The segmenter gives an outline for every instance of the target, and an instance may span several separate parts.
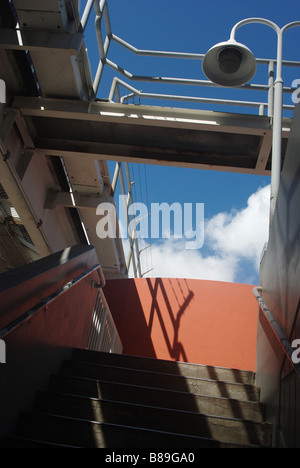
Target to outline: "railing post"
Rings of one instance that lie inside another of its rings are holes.
[[[136,248],[137,265],[139,276],[140,277],[142,277],[140,262],[140,258],[138,240],[136,236],[135,237],[136,229],[136,224],[134,219],[133,217],[134,225],[134,244]],[[133,202],[132,191],[130,177],[129,171],[129,167],[128,163],[125,162],[125,169],[127,182],[130,205],[130,208],[132,208]],[[134,213],[131,213],[132,216],[134,216]]]
[[[99,4],[95,10],[96,15],[95,24],[95,28],[100,58],[96,74],[93,85],[95,95],[97,94],[99,87],[102,75],[108,52],[110,45],[112,34],[109,16],[108,8],[106,2],[106,0],[102,0]],[[103,44],[101,23],[103,14],[106,28],[106,36],[105,41]]]
[[[120,91],[119,84],[117,81],[115,90],[116,102],[119,103],[120,103]]]
[[[132,259],[134,274],[135,277],[137,277],[137,272],[136,261],[134,251],[134,244],[133,237],[130,226],[130,221],[128,211],[128,205],[125,200],[126,196],[126,193],[122,166],[120,163],[119,169],[119,173],[121,188],[122,193],[125,213],[127,226],[127,230],[129,237],[130,249],[127,262],[127,265],[128,271],[130,266],[131,260]]]
[[[81,26],[83,31],[85,31],[93,6],[94,2],[94,0],[88,0],[88,1],[85,8],[83,15],[81,19]]]
[[[115,169],[112,182],[111,185],[112,191],[114,195],[115,193],[115,192],[119,176],[121,162],[117,162],[115,166]]]
[[[264,115],[264,108],[265,108],[264,104],[261,104],[259,107],[259,115],[262,116]]]

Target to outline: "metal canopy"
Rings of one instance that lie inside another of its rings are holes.
[[[222,113],[207,111],[130,105],[102,102],[82,102],[58,99],[28,98],[16,98],[13,103],[13,107],[20,110],[26,121],[36,150],[49,155],[60,156],[68,158],[103,159],[111,160],[196,168],[211,170],[270,175],[271,127],[270,118],[262,116]],[[283,158],[289,132],[290,120],[286,119],[283,143]]]

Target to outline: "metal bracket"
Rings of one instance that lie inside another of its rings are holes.
[[[110,196],[104,196],[100,194],[96,193],[63,192],[50,190],[47,195],[45,203],[45,209],[54,209],[59,206],[70,207],[82,208],[89,209],[96,209],[100,203],[109,203],[114,204],[114,199]]]
[[[98,289],[102,289],[105,286],[106,282],[103,272],[101,267],[99,265],[99,269],[98,267],[97,271],[99,278],[100,281],[98,282],[94,280],[91,281],[92,288],[93,287]]]

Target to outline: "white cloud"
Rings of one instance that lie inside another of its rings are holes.
[[[182,277],[187,278],[226,281],[234,281],[235,271],[237,267],[235,256],[219,256],[219,254],[203,257],[200,250],[185,250],[185,241],[179,241],[169,240],[160,245],[156,245],[152,246],[152,261],[154,269],[153,273],[155,277]]]
[[[250,260],[258,268],[260,258],[263,247],[268,238],[268,233],[270,193],[270,185],[260,189],[249,197],[247,207],[240,211],[228,213],[220,213],[215,216],[207,223],[206,230],[206,238],[211,246],[215,251],[224,253],[228,255],[233,255],[239,258],[244,258]]]
[[[219,213],[205,222],[205,238],[204,247],[209,247],[209,253],[203,253],[204,249],[194,250],[186,250],[186,239],[172,239],[164,240],[159,243],[153,243],[151,250],[151,261],[153,269],[149,276],[160,277],[179,277],[232,282],[239,281],[238,273],[244,260],[252,263],[254,275],[258,273],[260,256],[264,245],[268,238],[269,200],[270,186],[259,189],[249,197],[246,207],[238,211]],[[143,271],[147,270],[145,263],[145,254],[142,253]],[[128,240],[125,245],[127,251]]]

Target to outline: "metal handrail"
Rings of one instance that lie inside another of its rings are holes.
[[[0,330],[0,339],[1,339],[21,326],[31,319],[34,315],[48,307],[49,305],[63,295],[80,282],[96,271],[101,272],[101,267],[98,263],[90,268],[80,275],[70,281],[63,286],[52,294],[47,297],[41,301],[36,305],[27,311],[16,319]]]
[[[276,321],[265,303],[260,293],[262,288],[255,287],[253,289],[253,293],[255,297],[259,304],[260,308],[264,314],[264,315],[267,320],[270,327],[282,348],[286,357],[287,357],[289,361],[299,377],[300,377],[300,364],[296,364],[292,359],[292,355],[294,351],[290,344],[289,340],[286,337],[281,328]]]
[[[129,85],[125,82],[116,77],[113,80],[113,81],[108,100],[113,103],[114,96],[117,95],[117,102],[123,103],[134,96],[148,98],[152,99],[167,100],[174,100],[190,102],[197,102],[217,104],[259,108],[259,113],[263,115],[264,108],[268,107],[268,103],[264,102],[245,101],[231,100],[208,98],[197,97],[189,96],[171,95],[151,93],[146,93],[135,88]],[[119,97],[119,93],[118,90],[120,85],[133,93],[124,96],[121,98]],[[283,105],[283,109],[290,110],[294,109],[294,105]]]
[[[204,54],[197,53],[188,53],[138,49],[113,33],[111,26],[107,0],[95,1],[97,0],[88,0],[81,21],[81,29],[85,31],[92,9],[94,8],[96,17],[95,22],[95,27],[100,58],[94,80],[94,96],[96,96],[98,91],[105,64],[131,81],[178,84],[185,85],[212,87],[218,86],[208,80],[187,79],[168,77],[135,75],[125,69],[107,58],[111,40],[135,54],[139,56],[147,56],[195,60],[202,61]],[[187,101],[192,102],[208,102],[212,104],[223,104],[240,105],[259,107],[259,114],[263,115],[265,108],[268,108],[268,116],[272,118],[273,100],[273,87],[274,83],[273,76],[274,65],[276,65],[276,59],[257,58],[257,63],[270,65],[268,70],[269,81],[268,85],[263,85],[250,83],[240,86],[239,89],[252,90],[260,90],[268,92],[268,103],[253,103],[245,101],[224,100],[183,96],[146,93],[133,89],[133,94],[139,97],[155,99]],[[114,78],[110,92],[110,101],[115,89],[118,102],[122,102],[130,96],[125,96],[120,99],[117,83]],[[281,63],[285,66],[300,67],[300,62],[286,60]],[[101,22],[104,17],[106,36],[104,40],[103,39]],[[288,87],[284,87],[282,92],[289,93],[293,93],[296,88]],[[283,107],[288,110],[294,109],[294,105],[287,105]],[[129,85],[122,83],[125,88],[130,89]]]
[[[112,34],[111,39],[118,43],[137,55],[144,56],[152,56],[170,58],[180,58],[185,59],[202,60],[206,54],[196,53],[186,53],[178,52],[162,51],[139,49],[133,46],[125,41],[114,34]],[[290,61],[286,60],[282,62],[284,66],[289,66],[294,67],[292,66],[300,67],[300,62],[296,61]],[[261,58],[257,58],[256,61],[261,64],[265,64],[268,65],[272,60],[275,64],[277,60]]]

